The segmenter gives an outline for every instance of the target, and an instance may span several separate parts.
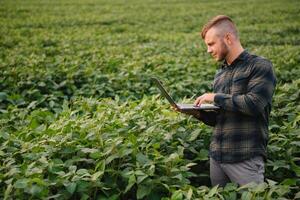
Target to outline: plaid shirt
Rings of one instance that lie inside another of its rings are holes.
[[[272,99],[273,94],[276,83],[276,78],[272,68],[272,63],[266,59],[250,54],[245,51],[230,65],[223,64],[220,70],[216,73],[213,85],[214,93],[216,93],[214,100],[215,104],[221,107],[220,112],[216,115],[204,115],[207,123],[214,126],[214,130],[210,146],[210,156],[217,161],[223,163],[230,163],[239,162],[260,155],[266,158],[266,149],[268,137],[268,125]]]

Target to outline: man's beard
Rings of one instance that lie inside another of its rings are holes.
[[[229,52],[229,49],[227,45],[223,42],[222,41],[222,45],[220,46],[222,46],[219,58],[218,57],[218,61],[219,61],[221,62],[225,60]]]

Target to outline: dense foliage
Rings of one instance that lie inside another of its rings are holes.
[[[9,1],[0,1],[0,194],[0,199],[176,199],[300,199],[300,104],[300,2],[296,1],[224,1],[173,0],[161,1],[148,0],[112,1],[97,0],[69,1]],[[195,96],[211,90],[211,84],[217,65],[206,52],[206,48],[199,36],[200,27],[215,14],[227,14],[236,21],[244,47],[252,53],[266,57],[273,62],[278,81],[270,121],[270,129],[265,184],[240,186],[229,184],[223,188],[210,186],[208,170],[208,147],[212,129],[194,119],[171,110],[167,102],[158,96],[158,91],[149,80],[153,76],[160,77],[177,101],[191,102]]]

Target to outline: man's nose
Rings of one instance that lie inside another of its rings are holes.
[[[212,50],[209,46],[207,49],[208,54],[209,53],[213,52],[212,51]]]

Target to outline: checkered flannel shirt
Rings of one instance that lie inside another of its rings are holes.
[[[210,149],[210,156],[217,161],[223,163],[233,163],[242,161],[260,155],[266,158],[266,149],[268,138],[268,125],[272,99],[276,83],[276,79],[271,62],[261,57],[249,54],[246,50],[230,65],[224,63],[215,75],[213,86],[214,93],[216,93],[214,100],[215,104],[221,107],[220,112],[216,115],[204,115],[204,120],[206,117],[206,123],[215,126],[211,140]]]

